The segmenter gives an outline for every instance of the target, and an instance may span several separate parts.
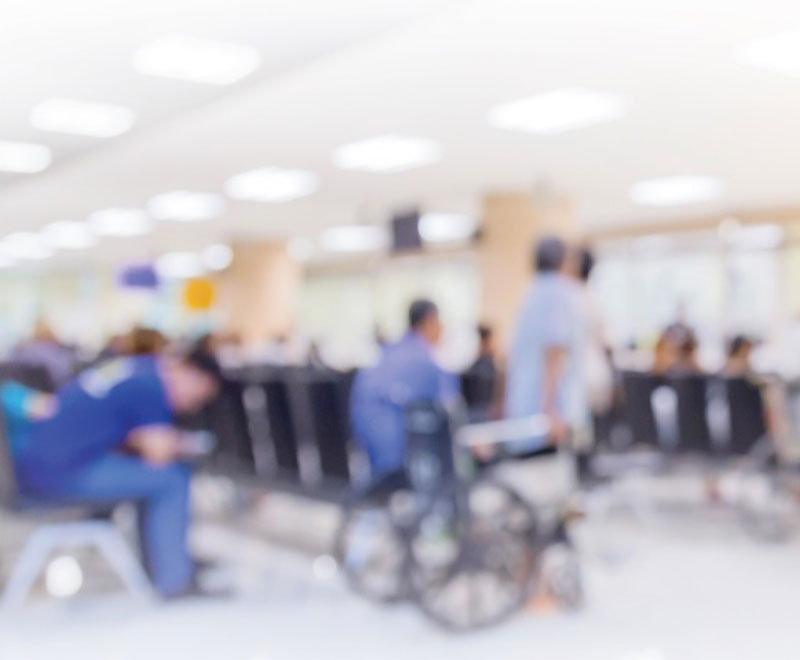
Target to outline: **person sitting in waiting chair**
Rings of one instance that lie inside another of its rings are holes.
[[[737,335],[731,341],[729,346],[727,359],[722,371],[723,375],[729,377],[744,377],[753,374],[752,366],[750,361],[754,346],[753,340],[744,335]]]
[[[184,435],[174,427],[174,416],[199,410],[218,393],[222,373],[215,359],[200,351],[194,351],[182,358],[138,356],[116,358],[85,371],[62,388],[57,394],[54,415],[31,424],[20,447],[15,452],[15,462],[20,489],[28,498],[61,503],[104,504],[126,500],[141,501],[139,525],[144,562],[156,589],[165,598],[197,593],[193,563],[188,550],[190,470],[178,458]]]

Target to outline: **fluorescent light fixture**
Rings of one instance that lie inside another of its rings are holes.
[[[215,244],[209,246],[202,251],[202,261],[205,267],[213,271],[221,271],[226,269],[232,264],[234,256],[232,248],[228,245],[224,244]]]
[[[5,237],[0,243],[0,254],[12,260],[43,260],[53,256],[53,250],[47,245],[39,234],[32,232],[16,232]]]
[[[360,252],[380,250],[388,245],[388,235],[385,227],[370,225],[345,225],[325,230],[321,236],[321,244],[324,249],[333,252]]]
[[[338,168],[383,173],[391,173],[404,171],[434,163],[442,158],[443,150],[440,144],[430,139],[392,134],[388,134],[340,146],[334,153],[334,163]]]
[[[313,256],[315,252],[315,246],[314,241],[307,237],[301,236],[297,236],[288,241],[287,246],[287,251],[290,257],[297,261],[302,262],[309,261]]]
[[[171,252],[163,255],[156,260],[155,268],[158,275],[163,278],[168,279],[189,279],[203,275],[205,270],[202,258],[199,254],[192,252]]]
[[[177,190],[158,195],[152,198],[147,205],[147,209],[152,217],[159,220],[182,222],[197,222],[211,219],[221,214],[224,209],[224,199],[219,195],[213,193]]]
[[[122,134],[131,129],[135,121],[135,114],[131,109],[122,106],[63,98],[53,98],[39,104],[33,108],[30,118],[32,124],[35,128],[46,131],[104,138],[111,138]]]
[[[723,185],[718,179],[706,176],[680,175],[639,181],[630,187],[630,199],[637,205],[665,207],[705,202],[713,200],[721,196],[723,192]]]
[[[98,240],[96,236],[89,225],[85,222],[67,221],[58,221],[45,226],[41,231],[41,235],[46,245],[56,249],[76,250],[89,248],[97,244]]]
[[[139,49],[134,57],[134,67],[139,73],[214,85],[227,85],[237,82],[251,73],[260,65],[260,53],[254,48],[249,46],[199,38],[182,34],[172,34],[163,36]]]
[[[627,104],[624,98],[616,94],[580,88],[564,88],[496,106],[490,110],[489,123],[498,128],[540,134],[555,134],[615,120],[625,115],[627,110]]]
[[[43,145],[30,143],[10,141],[0,141],[0,171],[16,173],[37,173],[47,168],[52,161],[52,154],[50,149]]]
[[[93,212],[87,220],[91,228],[97,235],[103,236],[124,237],[122,238],[141,236],[149,233],[152,229],[153,222],[146,212],[140,209],[132,208],[113,207]]]
[[[800,76],[800,28],[771,36],[754,40],[744,45],[737,53],[739,60],[751,66],[771,70],[785,75]]]
[[[478,226],[476,218],[470,216],[452,213],[426,213],[421,216],[419,224],[419,231],[423,240],[429,243],[450,242],[468,240],[474,236]]]
[[[225,192],[233,199],[249,201],[273,203],[286,202],[307,196],[313,193],[318,188],[318,178],[313,172],[296,169],[288,169],[273,167],[263,167],[234,175],[224,184]]]

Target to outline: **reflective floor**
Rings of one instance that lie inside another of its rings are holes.
[[[623,660],[794,660],[798,657],[797,606],[800,589],[800,539],[781,545],[766,545],[749,538],[726,507],[684,508],[661,511],[645,522],[618,514],[600,528],[585,524],[577,531],[586,572],[588,603],[581,613],[524,613],[502,627],[490,631],[453,637],[437,630],[410,607],[377,608],[350,594],[335,576],[329,576],[326,562],[209,523],[198,530],[196,545],[227,559],[221,579],[237,584],[237,597],[221,602],[192,602],[154,607],[133,603],[120,594],[91,593],[69,601],[35,600],[23,613],[0,619],[0,659],[5,660],[151,660],[183,658],[202,660],[288,660],[298,658],[462,659]]]

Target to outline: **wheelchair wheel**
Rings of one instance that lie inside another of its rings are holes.
[[[431,500],[425,512],[421,514],[410,547],[412,581],[415,599],[423,612],[434,621],[451,631],[465,631],[486,627],[502,621],[520,609],[528,599],[536,573],[537,555],[535,540],[536,522],[533,510],[516,492],[503,484],[487,480],[482,480],[469,485],[454,485],[443,489]]]
[[[348,583],[355,592],[375,602],[390,603],[407,598],[409,590],[407,573],[408,561],[408,529],[413,526],[416,503],[414,495],[407,491],[398,491],[386,497],[385,501],[377,501],[372,498],[364,498],[355,502],[346,509],[337,535],[335,551],[337,561]]]

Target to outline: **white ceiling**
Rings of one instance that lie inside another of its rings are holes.
[[[800,26],[800,3],[783,0],[439,0],[126,0],[8,0],[0,6],[0,139],[44,141],[55,149],[54,166],[39,175],[7,175],[0,179],[0,230],[36,228],[56,219],[78,219],[103,206],[142,206],[154,194],[178,188],[219,191],[229,175],[262,165],[312,169],[320,175],[320,190],[311,198],[279,205],[232,202],[223,218],[200,226],[168,226],[146,240],[104,241],[97,253],[111,255],[199,243],[218,237],[307,233],[332,224],[383,218],[393,206],[415,203],[442,211],[472,209],[487,189],[528,189],[541,182],[575,199],[580,219],[588,225],[603,226],[756,207],[798,204],[800,79],[746,67],[734,58],[735,49],[749,40]],[[232,87],[219,88],[137,75],[129,63],[137,47],[163,33],[175,31],[254,45],[264,60],[257,74]],[[628,99],[629,113],[623,120],[556,135],[539,136],[496,130],[485,121],[490,106],[568,85],[620,93]],[[108,141],[38,133],[26,123],[31,105],[58,95],[119,103],[133,107],[141,119],[133,133]],[[338,170],[331,164],[331,152],[343,143],[391,132],[434,138],[444,144],[445,158],[434,165],[398,174],[372,174]],[[632,207],[626,195],[630,184],[644,177],[700,173],[722,178],[727,195],[718,202],[663,212]]]

